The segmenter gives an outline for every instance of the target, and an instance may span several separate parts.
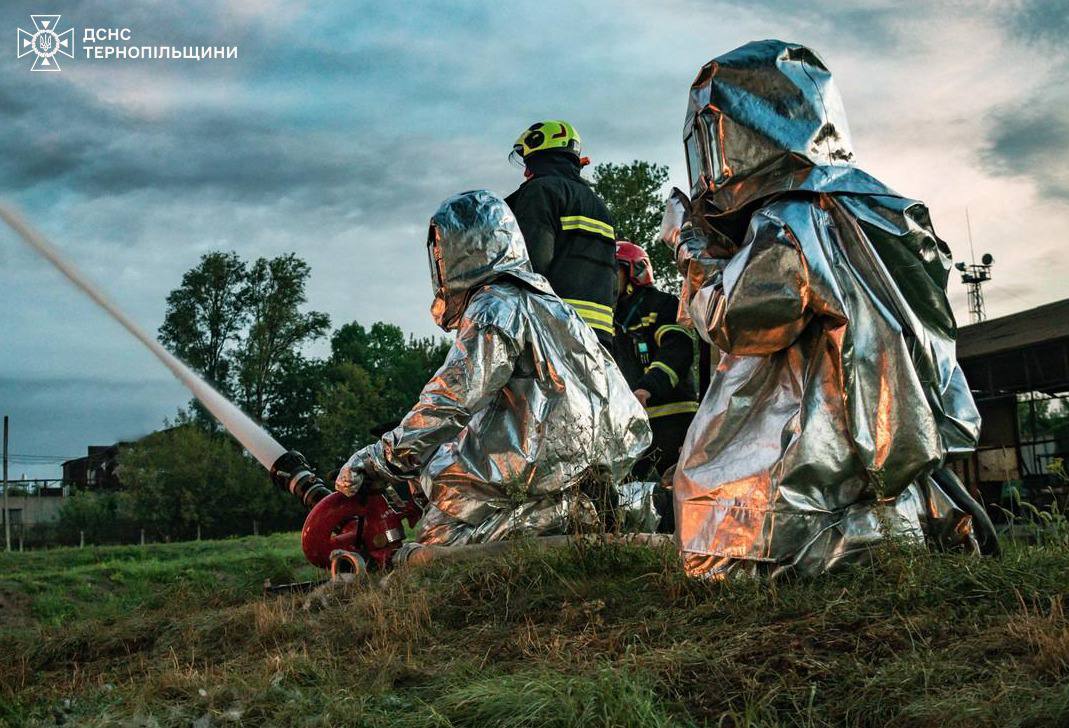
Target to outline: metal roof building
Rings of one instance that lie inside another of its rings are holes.
[[[1007,316],[961,327],[958,334],[957,355],[983,418],[979,448],[968,461],[956,464],[956,469],[970,487],[988,503],[1005,501],[1005,484],[1021,483],[1037,492],[1062,488],[1046,471],[1056,458],[1069,456],[1069,298]]]
[[[971,387],[984,396],[1035,391],[1053,394],[1069,391],[1069,298],[1007,316],[961,327],[958,334],[957,354]]]

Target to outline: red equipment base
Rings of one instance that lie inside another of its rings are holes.
[[[419,508],[411,501],[406,501],[400,510],[395,509],[381,491],[349,497],[335,491],[315,505],[306,518],[302,531],[302,549],[309,562],[321,568],[330,569],[330,554],[339,549],[359,554],[370,568],[383,569],[387,567],[393,554],[402,545],[404,538],[403,520],[407,519],[410,526],[414,526],[422,514]]]

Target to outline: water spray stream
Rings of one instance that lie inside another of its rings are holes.
[[[142,329],[118,308],[69,261],[63,258],[57,249],[10,208],[0,203],[0,216],[24,241],[45,258],[151,351],[192,393],[204,406],[264,467],[270,470],[287,451],[275,439],[231,402],[220,394]]]

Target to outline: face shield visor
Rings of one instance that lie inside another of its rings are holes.
[[[431,306],[431,314],[435,321],[440,327],[445,328],[447,323],[445,319],[447,304],[445,285],[445,275],[440,244],[440,232],[436,224],[432,222],[429,226],[427,241],[427,251],[434,299]]]
[[[691,198],[696,199],[710,191],[714,191],[730,178],[730,171],[724,160],[722,117],[718,110],[709,104],[692,118],[684,138],[684,142],[689,180],[691,187]],[[714,206],[707,198],[706,206]]]
[[[648,286],[653,284],[654,280],[652,269],[648,260],[639,260],[632,264],[630,272],[630,279],[633,284],[637,286]]]

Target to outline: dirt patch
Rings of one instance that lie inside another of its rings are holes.
[[[32,624],[31,613],[31,600],[26,594],[7,588],[0,587],[0,630],[24,628]]]

